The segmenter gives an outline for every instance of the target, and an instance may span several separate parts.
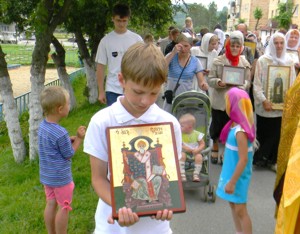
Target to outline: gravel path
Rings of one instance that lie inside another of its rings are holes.
[[[31,91],[30,74],[30,66],[21,66],[21,67],[13,69],[8,69],[9,73],[12,84],[13,91],[14,93],[14,97],[16,97]],[[54,68],[50,68],[46,70],[45,84],[46,84],[54,80],[58,79],[58,77],[57,70]],[[72,67],[67,67],[67,72],[70,73],[76,70],[76,68]]]

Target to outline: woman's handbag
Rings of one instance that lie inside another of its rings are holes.
[[[187,64],[189,61],[191,56],[190,55],[184,67],[181,72],[174,89],[172,90],[166,90],[164,93],[163,99],[166,99],[166,101],[168,104],[172,104],[173,99],[177,90],[180,85],[179,82],[183,73],[184,69],[186,68]]]

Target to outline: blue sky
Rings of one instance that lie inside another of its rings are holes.
[[[229,0],[185,0],[186,3],[191,3],[189,4],[195,3],[200,4],[200,3],[204,5],[204,6],[208,6],[209,4],[210,3],[214,1],[216,4],[218,8],[218,11],[220,11],[224,8],[223,7],[227,6],[228,7]],[[173,1],[174,3],[174,0]]]

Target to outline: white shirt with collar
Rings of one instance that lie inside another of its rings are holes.
[[[105,84],[105,91],[114,92],[114,93],[123,94],[123,89],[120,84],[118,80],[118,74],[121,69],[121,64],[122,58],[125,53],[129,47],[138,42],[143,42],[143,39],[137,34],[129,30],[128,29],[125,33],[119,34],[114,31],[110,32],[106,36],[102,38],[98,46],[96,57],[95,59],[96,63],[107,65],[107,76]]]
[[[178,155],[179,159],[181,156],[181,150],[182,144],[180,124],[174,116],[158,107],[156,104],[151,105],[147,111],[143,115],[138,118],[136,118],[129,113],[127,111],[121,103],[119,99],[123,97],[118,97],[117,101],[112,105],[97,112],[91,119],[85,136],[84,145],[84,152],[108,163],[108,150],[106,134],[106,128],[112,126],[120,126],[142,124],[165,122],[171,122],[173,123]],[[107,218],[112,212],[112,208],[100,199],[99,200],[95,216],[96,225],[94,234],[107,233],[137,233],[150,234],[155,233],[168,234],[172,233],[168,221],[158,221],[149,217],[141,217],[137,223],[130,227],[120,227],[117,222],[113,225],[107,223]],[[110,175],[110,171],[108,171],[108,179]]]

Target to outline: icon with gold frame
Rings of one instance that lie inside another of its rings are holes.
[[[267,94],[266,96],[268,100],[272,103],[272,107],[273,109],[282,110],[283,108],[284,100],[286,93],[290,86],[290,77],[291,67],[289,66],[283,66],[269,65],[268,67],[267,84]]]
[[[112,206],[112,210],[113,218],[118,219],[118,210],[123,207],[130,208],[140,216],[154,215],[160,210],[167,209],[176,212],[185,212],[185,204],[179,166],[178,156],[175,138],[174,134],[173,123],[167,122],[162,123],[109,127],[106,132],[108,141],[109,158]]]

